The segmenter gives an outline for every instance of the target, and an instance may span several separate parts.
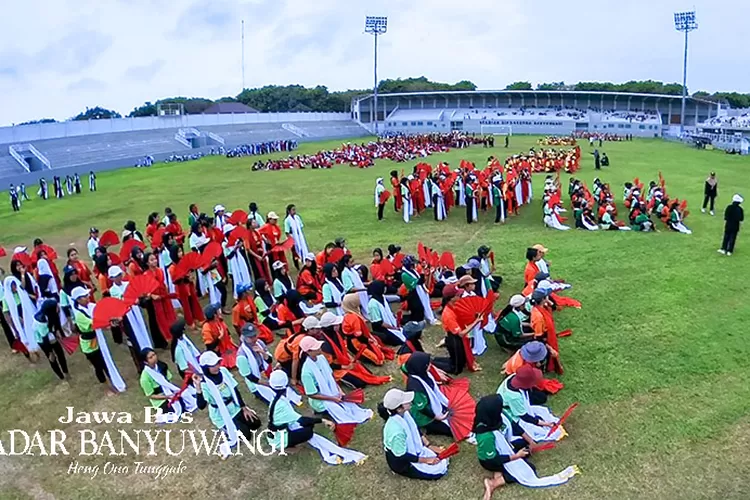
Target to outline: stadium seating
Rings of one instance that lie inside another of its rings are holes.
[[[299,137],[291,132],[282,128],[282,123],[263,123],[259,124],[241,124],[217,126],[202,126],[199,130],[203,132],[212,132],[224,138],[225,142],[225,147],[229,148],[244,144],[261,143],[275,140],[294,139],[299,139]]]
[[[309,134],[306,138],[308,140],[338,139],[362,137],[371,134],[364,128],[353,121],[325,121],[311,122],[289,122],[303,130]]]
[[[90,135],[40,141],[36,141],[32,144],[49,160],[53,168],[80,166],[107,161],[122,160],[183,150],[187,149],[174,139],[175,129],[165,129],[135,132]]]
[[[0,177],[4,177],[11,176],[19,174],[22,174],[27,171],[11,156],[6,152],[6,154],[0,155]]]
[[[740,128],[738,129],[750,128],[750,111],[736,116],[723,116],[712,118],[701,124],[701,126],[715,126],[727,128]]]

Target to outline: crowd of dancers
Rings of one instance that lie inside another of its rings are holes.
[[[77,172],[73,176],[67,175],[65,177],[53,176],[53,191],[50,195],[48,184],[46,178],[40,178],[37,193],[38,198],[42,200],[46,200],[53,196],[59,199],[69,196],[81,194],[83,190],[81,179]],[[27,193],[25,182],[17,186],[10,184],[9,191],[10,204],[14,212],[19,212],[23,202],[32,200]],[[92,171],[89,172],[89,192],[96,192],[96,174]]]

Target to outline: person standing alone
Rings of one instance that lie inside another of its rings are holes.
[[[715,214],[714,210],[715,200],[717,195],[718,185],[718,181],[715,172],[711,172],[708,178],[706,179],[704,187],[704,198],[703,205],[701,210],[702,214],[706,212],[706,207],[710,204],[710,215],[714,216]]]
[[[725,221],[725,228],[722,246],[718,251],[719,253],[730,256],[734,250],[736,240],[741,224],[744,219],[744,210],[740,205],[744,200],[739,194],[735,194],[732,199],[732,203],[726,208],[724,217]]]

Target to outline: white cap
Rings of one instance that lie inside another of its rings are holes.
[[[225,224],[222,229],[225,234],[235,229],[236,227],[235,225],[229,224]]]
[[[83,297],[87,297],[89,296],[89,292],[86,288],[82,287],[75,287],[71,292],[71,297],[73,300],[77,300]]]
[[[221,211],[225,211],[225,207],[223,205],[219,204],[214,207],[214,213],[217,213]]]
[[[27,247],[24,247],[21,246],[14,248],[13,254],[24,253],[28,252],[27,251]]]
[[[320,321],[315,317],[313,316],[307,316],[303,321],[302,326],[304,329],[308,331],[312,329],[316,329],[321,327]]]
[[[404,404],[412,402],[414,398],[414,392],[408,392],[393,388],[387,391],[383,399],[383,404],[386,409],[390,410],[394,410]]]
[[[335,314],[329,311],[327,311],[321,316],[319,324],[321,328],[324,328],[332,326],[339,325],[343,322],[343,317]]]
[[[221,359],[215,352],[211,351],[206,351],[200,355],[199,360],[200,365],[205,366],[214,366],[220,363]]]
[[[123,270],[118,266],[110,266],[108,270],[108,278],[113,279],[123,274]]]
[[[315,262],[316,258],[314,253],[310,252],[308,252],[305,256],[305,260],[309,260],[310,261]]]
[[[284,268],[285,266],[284,262],[280,261],[275,261],[272,266],[273,270],[278,270]]]
[[[288,376],[284,371],[280,370],[274,370],[269,377],[269,384],[272,389],[280,390],[285,388],[288,384]]]
[[[526,302],[526,298],[523,295],[517,294],[515,295],[514,295],[510,298],[509,305],[513,307],[520,307]]]
[[[741,195],[737,194],[735,194],[732,199],[732,202],[737,203],[743,203],[744,201],[743,197]]]
[[[267,219],[274,219],[278,220],[279,218],[277,214],[273,211],[272,211],[267,214]]]

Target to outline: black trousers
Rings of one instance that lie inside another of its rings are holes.
[[[467,359],[463,342],[461,338],[457,335],[449,334],[446,337],[445,345],[449,353],[451,369],[448,372],[455,375],[461,374],[467,363]]]
[[[17,199],[13,200],[12,201],[12,207],[14,212],[20,211],[20,208],[19,203]]]
[[[252,438],[252,431],[259,429],[261,425],[260,419],[254,420],[246,418],[242,411],[241,411],[232,419],[238,431],[242,433],[248,440]]]
[[[221,308],[224,309],[226,308],[227,300],[227,289],[226,285],[227,284],[222,281],[216,284],[215,285],[216,289],[219,291],[221,299]]]
[[[504,201],[501,201],[496,207],[496,212],[495,223],[497,223],[501,222],[502,217],[504,213]]]
[[[107,383],[107,378],[108,372],[105,361],[101,352],[98,348],[97,350],[89,353],[85,353],[86,357],[93,367],[95,372],[95,374],[99,383]]]
[[[383,214],[385,206],[385,204],[384,203],[380,203],[378,206],[378,220],[382,220],[383,218]]]
[[[466,197],[466,215],[467,223],[470,223],[469,224],[473,222],[473,210],[474,198],[472,197]]]
[[[729,232],[725,230],[721,249],[726,251],[730,253],[734,251],[734,248],[738,232],[738,231]]]
[[[396,457],[391,451],[386,449],[385,453],[386,455],[386,461],[390,469],[395,473],[411,479],[432,480],[440,479],[444,475],[434,475],[428,474],[417,469],[403,457]]]
[[[68,373],[67,363],[64,351],[60,343],[58,342],[50,343],[49,341],[45,341],[39,346],[47,357],[53,371],[59,379],[64,380],[64,374]],[[54,361],[50,359],[50,354],[54,354],[55,358]]]
[[[311,439],[313,435],[314,427],[312,426],[302,426],[301,428],[291,431],[287,430],[287,448],[291,448],[303,443],[305,443]]]
[[[702,207],[704,211],[709,204],[710,201],[710,211],[714,211],[715,197],[707,194],[705,196],[704,194],[704,199]]]
[[[11,328],[6,319],[4,314],[0,312],[0,324],[10,347],[12,350],[15,339],[15,337]]]
[[[453,435],[449,425],[443,421],[433,420],[431,422],[422,428],[424,433],[430,435],[436,435],[452,437]]]

